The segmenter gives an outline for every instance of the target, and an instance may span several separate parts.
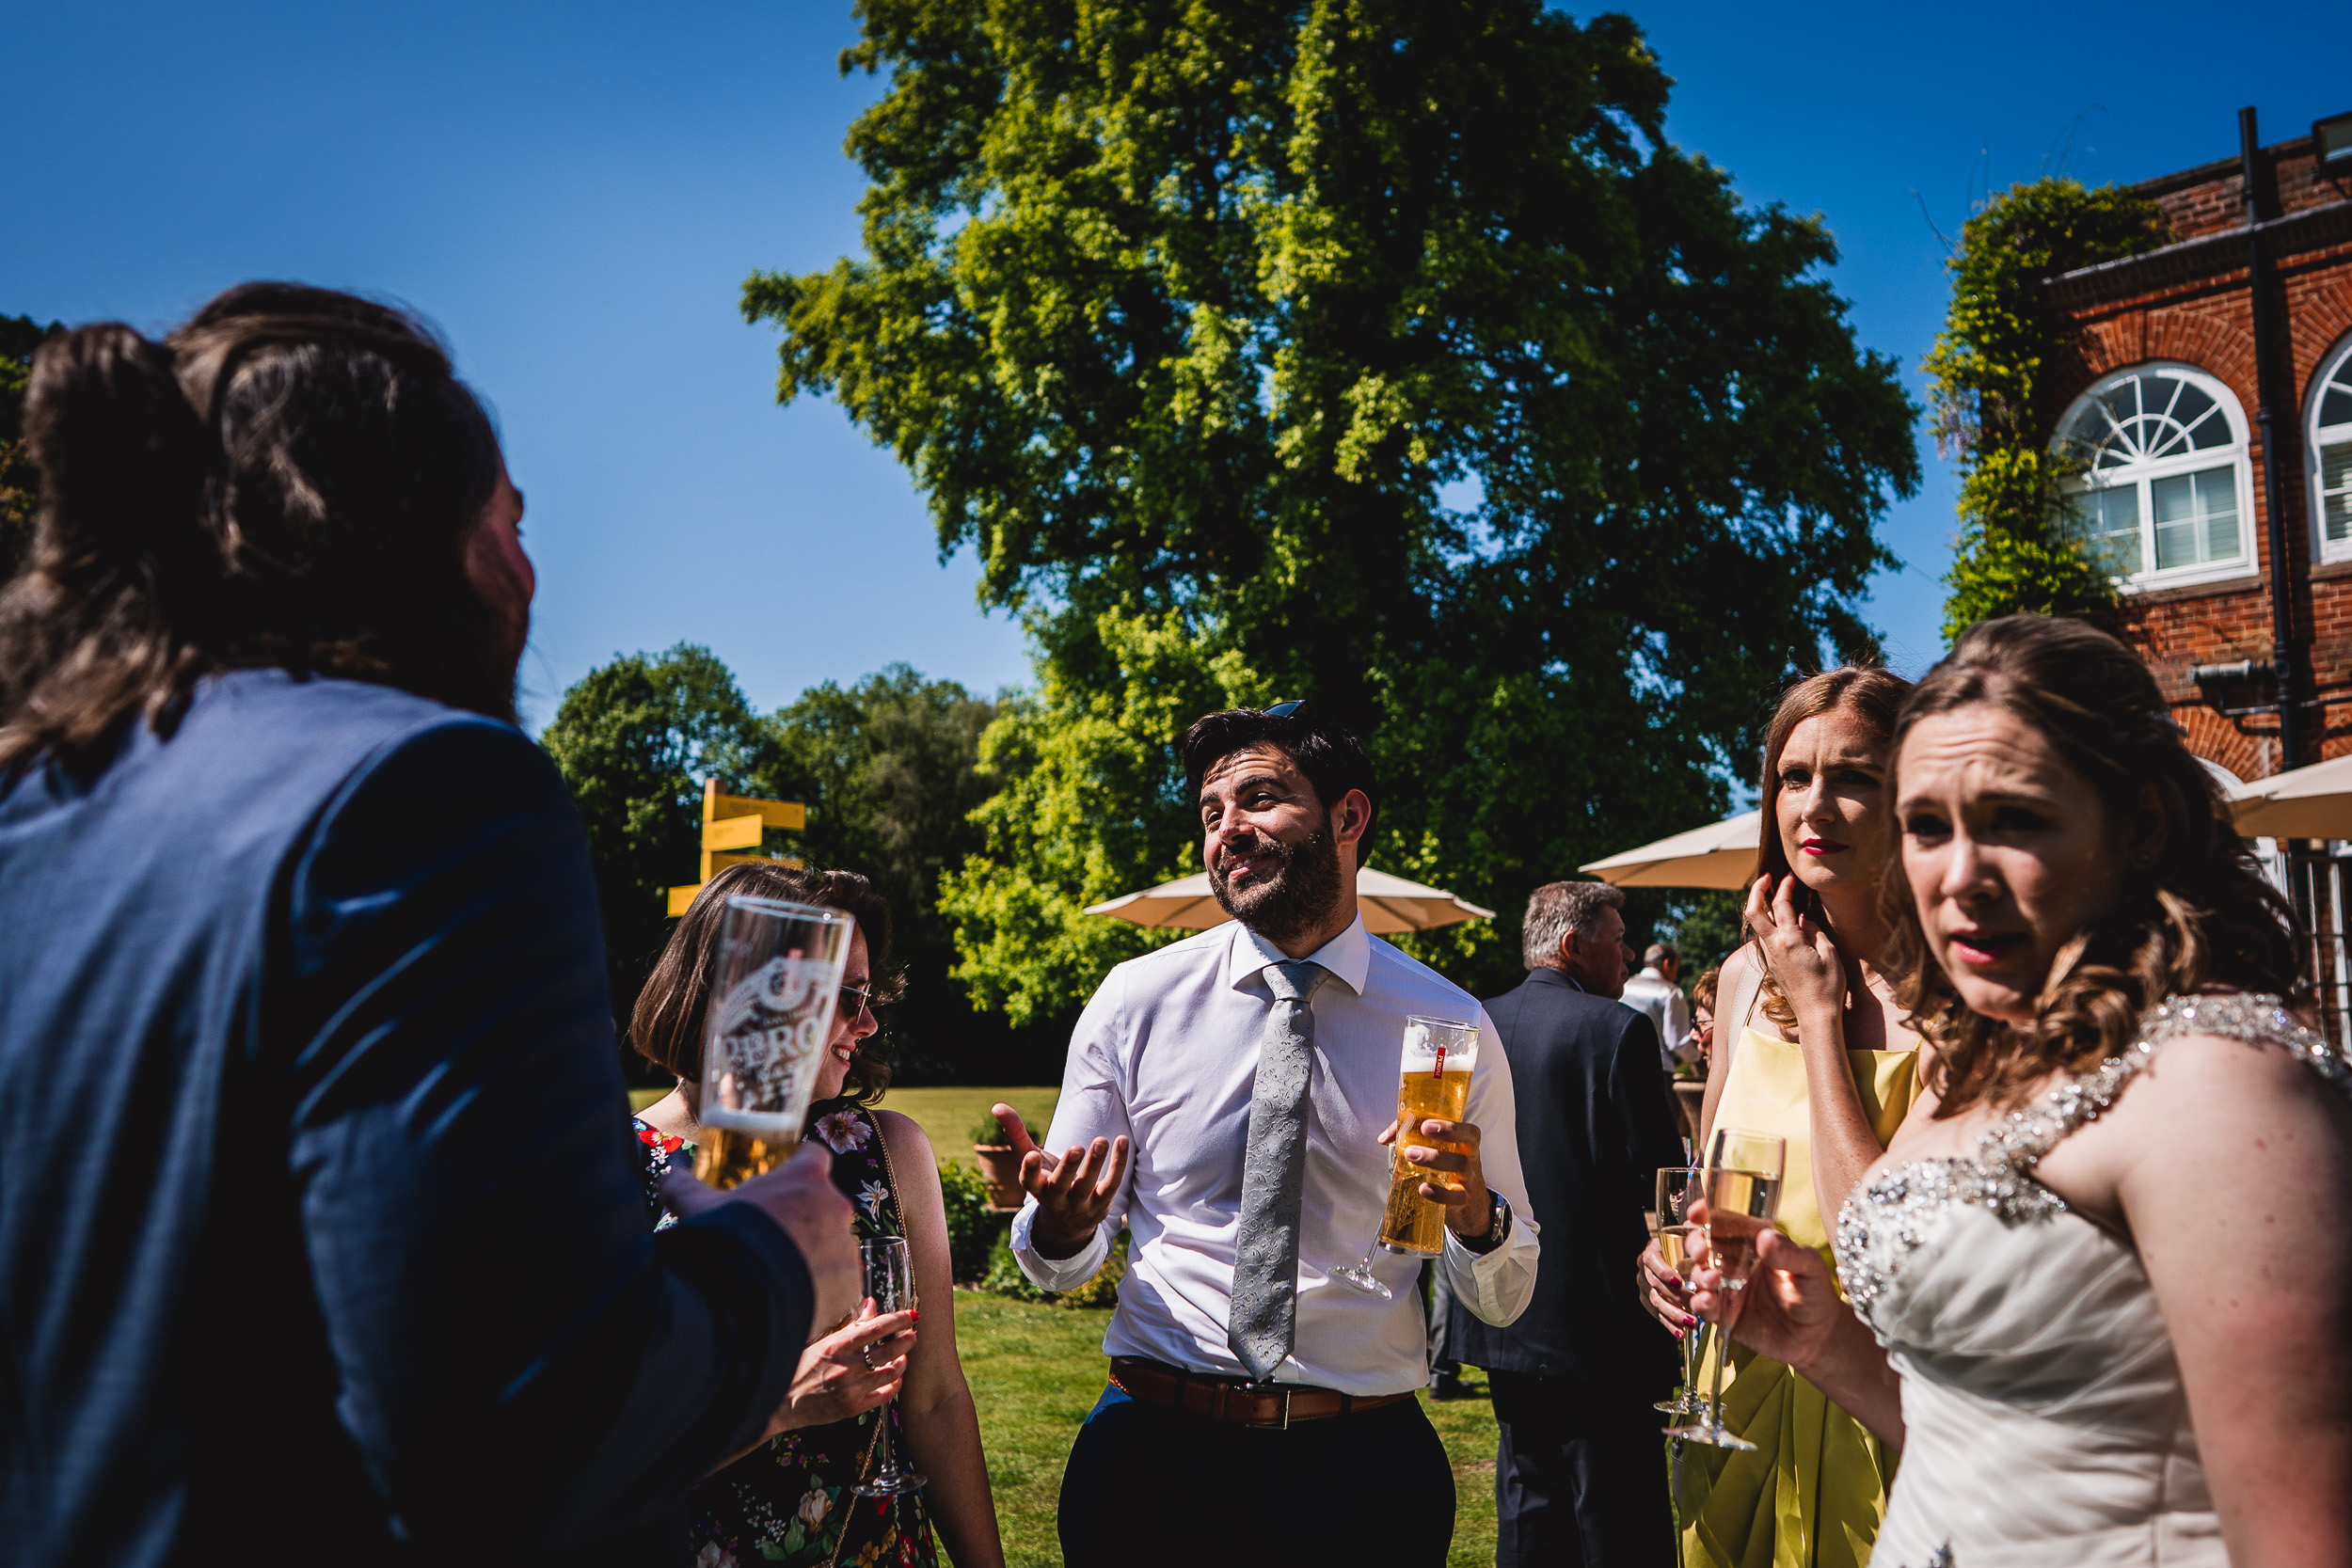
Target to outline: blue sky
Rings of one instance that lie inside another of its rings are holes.
[[[854,29],[846,5],[776,3],[291,5],[0,3],[0,31],[18,64],[0,119],[0,159],[13,219],[0,253],[0,313],[166,327],[224,285],[254,276],[292,277],[401,297],[438,323],[500,416],[542,581],[525,709],[543,721],[564,686],[613,653],[697,640],[725,657],[760,707],[900,659],[984,690],[1027,678],[1019,628],[976,610],[969,557],[939,563],[928,516],[901,470],[825,404],[773,404],[773,336],[739,321],[736,290],[754,268],[812,270],[856,247],[857,175],[839,150],[844,128],[874,88],[834,64]],[[1911,387],[1944,309],[1943,245],[1982,191],[2059,166],[2090,181],[2130,181],[2234,154],[2236,107],[2257,104],[2267,142],[2300,134],[2313,118],[2352,108],[2352,6],[2279,4],[2238,23],[2209,6],[1761,6],[1751,3],[1631,6],[1677,81],[1670,133],[1732,171],[1744,197],[1824,214],[1844,253],[1833,275],[1865,344],[1899,357]],[[1907,565],[1876,580],[1867,612],[1908,673],[1931,660],[1951,527],[1951,478],[1931,453],[1922,495],[1890,513],[1883,535]]]

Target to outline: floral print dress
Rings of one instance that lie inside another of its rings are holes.
[[[938,1568],[940,1560],[921,1492],[890,1498],[860,1498],[849,1491],[878,1463],[876,1409],[841,1422],[783,1433],[695,1487],[691,1503],[695,1568],[749,1568],[768,1561],[808,1568],[853,1564],[860,1568]],[[853,1231],[860,1240],[904,1233],[886,1149],[870,1111],[845,1098],[812,1106],[809,1134],[834,1151],[833,1180],[853,1203]],[[675,1222],[660,1209],[654,1188],[674,1159],[691,1163],[693,1147],[636,1121],[647,1197],[659,1227]],[[893,1450],[904,1457],[903,1431],[895,1399],[888,1406]]]

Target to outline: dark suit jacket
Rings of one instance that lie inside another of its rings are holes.
[[[1498,1329],[1454,1306],[1449,1328],[1448,1353],[1475,1367],[1564,1380],[1568,1387],[1614,1396],[1655,1398],[1672,1386],[1679,1364],[1676,1340],[1641,1307],[1635,1278],[1657,1168],[1685,1163],[1661,1077],[1657,1033],[1647,1017],[1619,1004],[1583,993],[1558,970],[1537,969],[1521,987],[1485,1005],[1501,1037],[1513,1076],[1518,1140],[1530,1202],[1542,1226],[1542,1255],[1533,1301],[1514,1324]]]
[[[516,730],[380,687],[249,671],[205,682],[171,740],[137,725],[94,779],[40,768],[0,782],[0,1559],[28,1563],[415,1562],[675,1560],[687,1485],[754,1437],[787,1390],[813,1307],[806,1271],[780,1227],[738,1204],[654,1237],[645,1218],[612,1028],[592,872],[570,797],[547,757]]]

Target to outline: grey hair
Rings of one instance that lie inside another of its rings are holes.
[[[1597,928],[1602,910],[1622,909],[1626,896],[1621,889],[1600,881],[1563,880],[1541,885],[1531,895],[1522,928],[1523,962],[1529,970],[1559,966],[1561,939],[1572,930],[1581,937],[1591,937]]]
[[[1667,942],[1652,943],[1645,952],[1643,960],[1645,966],[1656,967],[1666,961],[1678,961],[1678,955],[1675,947]]]

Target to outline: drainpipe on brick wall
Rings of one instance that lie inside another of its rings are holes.
[[[2258,144],[2256,108],[2247,105],[2239,113],[2243,196],[2249,245],[2249,295],[2255,353],[2256,415],[2265,478],[2265,538],[2268,554],[2280,756],[2275,771],[2285,771],[2300,765],[2296,705],[2300,687],[2291,641],[2292,625],[2286,530],[2282,499],[2282,463],[2276,440],[2271,392],[2276,378],[2265,261],[2263,246],[2257,172]]]

